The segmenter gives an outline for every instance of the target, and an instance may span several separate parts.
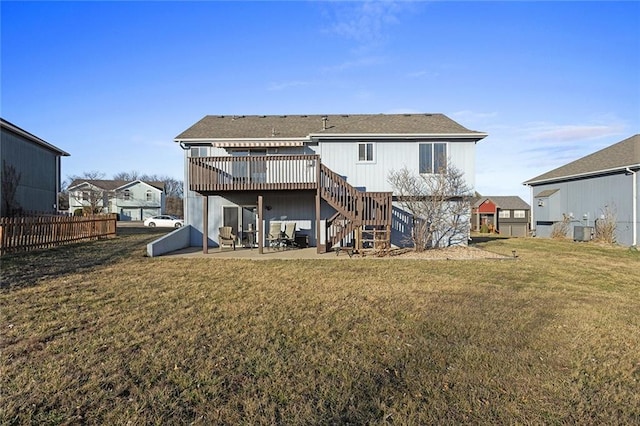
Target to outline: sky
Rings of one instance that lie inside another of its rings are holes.
[[[281,2],[259,1],[60,2],[0,1],[0,116],[71,154],[62,160],[62,179],[95,170],[110,178],[116,173],[134,171],[183,179],[183,156],[173,138],[206,115],[247,115],[443,113],[467,128],[488,133],[488,137],[477,144],[476,190],[483,195],[517,195],[530,202],[530,191],[521,182],[640,133],[640,2],[632,1],[508,1],[295,1]]]

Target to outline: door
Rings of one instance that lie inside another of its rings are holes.
[[[251,205],[253,206],[242,206],[242,238],[241,243],[245,246],[254,247],[257,243],[257,206]]]
[[[253,246],[256,244],[257,226],[257,206],[253,205],[240,207],[234,206],[223,206],[223,226],[228,226],[232,227],[234,233],[238,238],[239,242],[244,246]]]

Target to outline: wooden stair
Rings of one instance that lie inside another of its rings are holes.
[[[326,244],[324,251],[328,251],[338,244],[343,245],[347,243],[355,244],[356,240],[354,231],[367,228],[380,229],[386,229],[385,235],[389,238],[390,232],[392,205],[392,192],[370,192],[360,191],[346,182],[344,178],[321,164],[319,185],[320,195],[337,213],[326,221]]]

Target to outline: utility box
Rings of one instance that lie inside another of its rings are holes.
[[[574,226],[574,241],[589,241],[592,239],[593,231],[593,227],[589,226]]]

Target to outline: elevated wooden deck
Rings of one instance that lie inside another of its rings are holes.
[[[271,190],[294,190],[317,189],[320,158],[316,155],[279,155],[275,156],[209,157],[191,157],[188,164],[189,182],[189,189],[202,194],[207,194],[234,191]]]
[[[360,191],[352,186],[341,176],[322,164],[318,155],[275,155],[271,156],[259,156],[191,157],[188,163],[189,189],[204,195],[222,194],[226,192],[284,190],[317,190],[318,199],[323,198],[337,213],[326,219],[325,239],[326,244],[321,251],[329,251],[334,245],[353,240],[354,232],[365,228],[385,230],[385,235],[389,235],[392,210],[392,194],[388,192],[370,192]],[[316,200],[316,213],[319,223],[320,205]]]

